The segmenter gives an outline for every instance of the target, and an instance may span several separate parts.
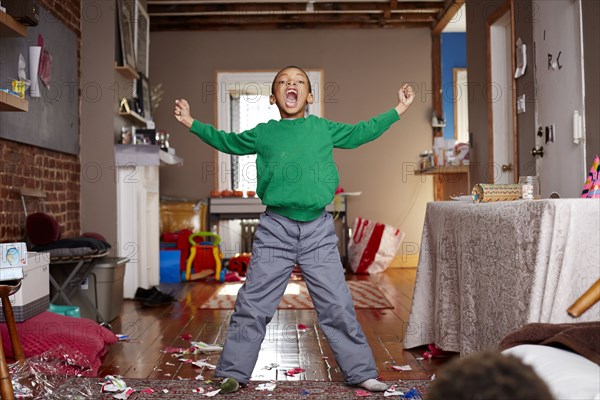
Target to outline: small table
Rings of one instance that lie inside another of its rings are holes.
[[[566,323],[575,321],[567,314],[568,307],[600,277],[600,263],[598,250],[600,246],[600,199],[556,199],[479,204],[459,201],[427,203],[413,302],[404,340],[405,349],[432,343],[444,350],[466,354],[496,347],[503,337],[528,323]],[[576,321],[582,322],[600,319],[600,304],[596,304]]]
[[[251,198],[241,197],[224,197],[220,198],[209,198],[208,207],[208,213],[209,227],[220,220],[245,219],[258,219],[267,207],[262,204],[261,199],[255,197]],[[348,240],[347,211],[347,207],[346,196],[336,196],[333,202],[326,206],[326,211],[340,218],[342,225],[342,233],[338,232],[341,246],[340,249],[342,260],[346,265]]]
[[[429,175],[433,176],[434,182],[434,201],[441,201],[450,200],[452,196],[469,195],[471,191],[471,186],[469,174],[469,165],[449,165],[447,166],[441,166],[433,167],[429,169],[420,171],[415,171],[415,175]]]

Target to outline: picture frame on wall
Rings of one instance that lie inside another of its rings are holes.
[[[149,16],[141,1],[137,0],[135,8],[134,40],[135,45],[136,67],[137,71],[138,71],[147,77],[149,76],[149,32],[150,23]]]
[[[137,97],[140,103],[141,103],[142,115],[146,120],[152,120],[152,110],[151,93],[151,89],[148,77],[140,73],[140,77],[137,81],[136,90]]]
[[[119,32],[121,49],[122,66],[129,66],[135,69],[136,67],[135,51],[133,37],[133,20],[131,11],[127,0],[117,0],[117,11]]]

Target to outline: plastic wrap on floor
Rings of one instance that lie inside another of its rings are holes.
[[[22,364],[16,362],[10,365],[10,374],[16,398],[48,400],[59,399],[92,399],[94,391],[98,393],[98,387],[94,387],[93,380],[85,380],[77,379],[78,376],[92,369],[92,364],[84,355],[76,351],[70,350],[63,346],[58,346],[37,356],[26,359]]]

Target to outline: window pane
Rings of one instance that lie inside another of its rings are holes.
[[[268,96],[244,94],[237,98],[232,97],[231,124],[233,130],[238,133],[253,128],[260,123],[267,122],[272,119],[279,120],[280,118],[279,111],[275,105],[270,105]],[[233,190],[248,191],[256,191],[256,155],[238,156],[232,155],[232,184]]]

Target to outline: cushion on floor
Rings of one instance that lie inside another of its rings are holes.
[[[119,342],[115,334],[90,319],[69,317],[48,312],[44,312],[23,322],[16,324],[19,337],[26,358],[36,356],[60,346],[78,356],[73,359],[80,360],[82,355],[87,359],[80,362],[84,365],[86,360],[89,364],[80,366],[88,369],[77,372],[87,376],[96,376],[101,365],[101,357],[106,353],[108,345]],[[0,330],[3,347],[7,358],[14,358],[6,323],[1,323]],[[71,372],[72,368],[62,372],[66,373]]]

